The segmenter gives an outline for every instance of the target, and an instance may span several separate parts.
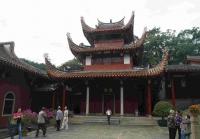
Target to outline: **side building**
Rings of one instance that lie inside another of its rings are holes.
[[[169,64],[166,68],[166,73],[163,79],[162,84],[164,85],[162,85],[165,89],[166,90],[162,92],[162,99],[165,98],[163,99],[171,100],[172,104],[179,109],[183,109],[182,110],[189,108],[187,107],[193,104],[200,104],[199,81],[200,83],[200,56],[187,56],[186,64],[170,65]]]
[[[45,87],[53,84],[53,80],[52,82],[47,75],[46,71],[43,71],[35,67],[34,67],[20,59],[15,55],[14,48],[14,42],[3,42],[5,43],[0,43],[0,128],[5,127],[8,125],[8,120],[10,116],[12,116],[13,112],[16,112],[18,108],[22,108],[22,110],[29,109],[33,109],[31,110],[38,111],[41,107],[42,106],[51,107],[50,102],[52,101],[50,95],[53,93],[50,93],[56,90],[55,86],[51,87]]]

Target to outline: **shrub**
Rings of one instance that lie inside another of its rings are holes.
[[[37,124],[37,113],[33,112],[29,109],[28,109],[26,110],[25,110],[22,112],[23,114],[22,122],[25,126],[35,124]]]
[[[55,116],[55,112],[54,111],[49,109],[45,109],[46,115],[47,113],[47,118],[50,119],[54,118]]]
[[[162,117],[162,120],[164,120],[164,117],[168,116],[170,109],[173,109],[173,105],[170,103],[166,101],[159,101],[159,103],[158,101],[154,107],[153,114],[156,116]]]

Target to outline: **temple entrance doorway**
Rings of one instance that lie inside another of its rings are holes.
[[[104,98],[103,104],[104,103],[103,105],[104,109],[104,115],[106,111],[108,108],[113,112],[111,113],[114,113],[115,103],[114,105],[115,101],[114,94],[104,94],[103,98]]]

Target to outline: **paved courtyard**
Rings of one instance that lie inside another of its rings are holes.
[[[68,130],[64,131],[55,131],[55,128],[48,128],[46,137],[43,137],[41,131],[38,138],[36,139],[45,139],[43,138],[50,139],[168,139],[167,128],[161,128],[157,126],[130,126],[108,125],[104,125],[98,124],[100,125],[92,124],[86,124],[82,125],[70,125]],[[35,138],[35,132],[31,132],[28,136],[23,139],[31,139]],[[17,137],[14,138],[17,139]]]

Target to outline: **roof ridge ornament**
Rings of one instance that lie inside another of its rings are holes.
[[[66,35],[68,36],[67,37],[71,39],[71,35],[68,31]]]

